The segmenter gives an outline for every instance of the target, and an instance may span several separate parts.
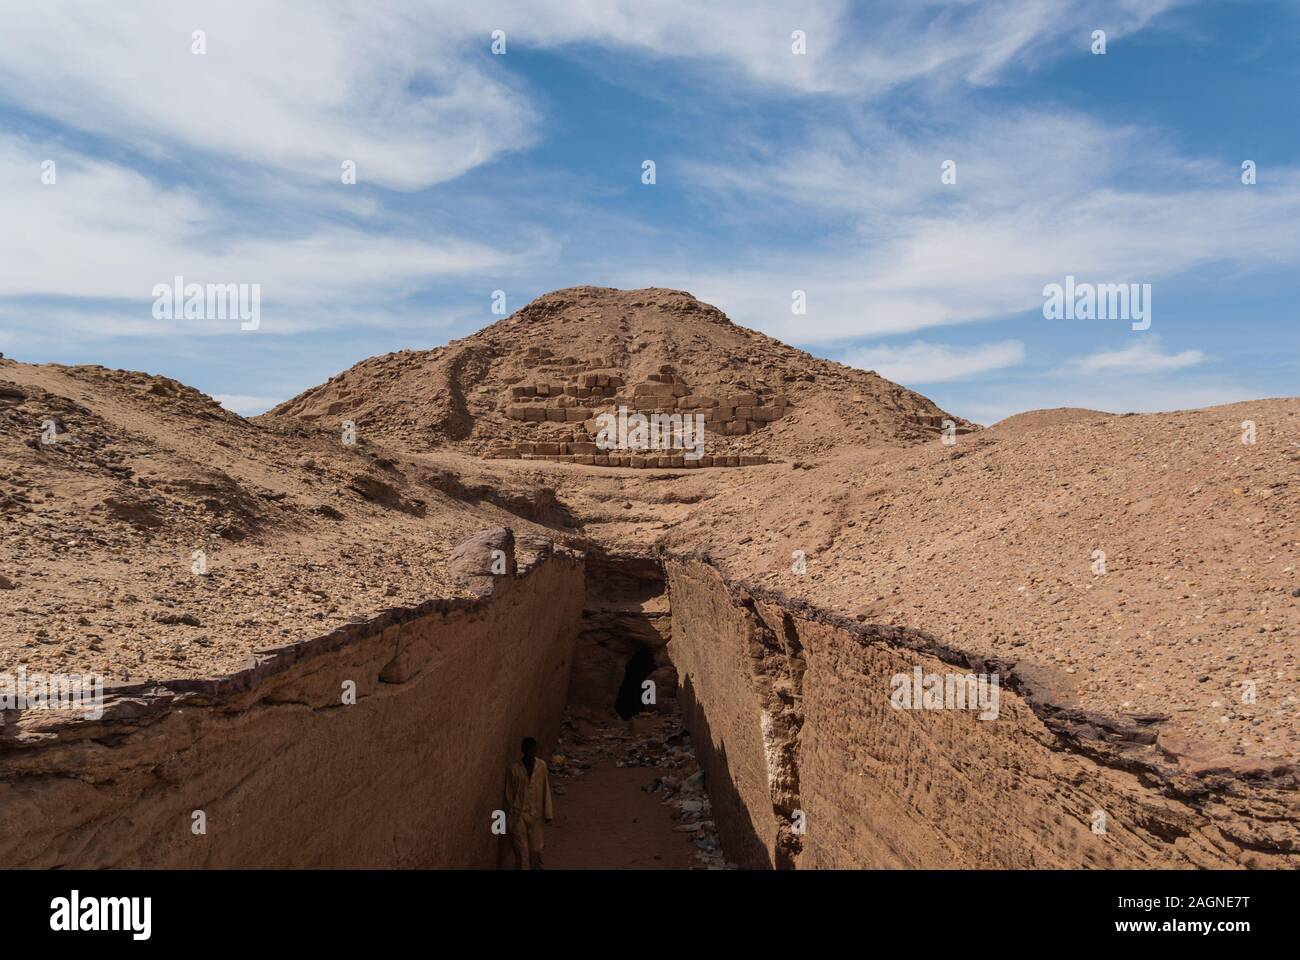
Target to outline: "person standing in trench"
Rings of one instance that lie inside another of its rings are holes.
[[[521,743],[522,758],[509,767],[506,774],[506,794],[507,828],[518,869],[542,869],[542,854],[544,846],[543,821],[550,823],[554,817],[547,765],[536,757],[537,741],[531,737],[525,737]]]

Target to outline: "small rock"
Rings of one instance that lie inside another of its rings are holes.
[[[187,612],[180,613],[163,613],[155,614],[154,618],[156,622],[168,625],[177,625],[200,626],[202,625],[199,619],[195,616]]]

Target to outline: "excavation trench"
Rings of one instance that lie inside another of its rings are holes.
[[[698,556],[624,557],[588,555],[583,627],[574,659],[569,704],[626,710],[629,688],[649,668],[659,712],[670,714],[687,729],[708,790],[709,812],[727,863],[756,869],[994,867],[999,868],[1297,866],[1300,862],[1294,771],[1252,778],[1191,778],[1171,762],[1142,723],[1097,716],[1066,706],[1058,676],[1032,665],[978,658],[917,630],[859,622],[730,578],[711,562]],[[926,675],[1000,676],[1002,685],[996,711],[900,709],[893,697],[898,679],[919,671]]]
[[[107,687],[104,717],[92,721],[8,711],[0,731],[0,867],[491,867],[509,865],[509,846],[497,830],[505,770],[524,735],[536,736],[555,765],[557,824],[548,848],[559,866],[701,866],[727,862],[746,868],[1300,866],[1294,771],[1246,777],[1191,777],[1161,754],[1151,731],[1060,706],[1049,681],[1020,664],[979,660],[914,630],[858,622],[732,579],[705,557],[626,556],[553,547],[475,599],[440,600],[355,623],[306,641],[259,651],[232,676]],[[968,711],[895,709],[891,677],[925,671],[1000,672],[1004,678],[999,715],[987,723]],[[694,841],[715,832],[720,851]],[[1100,809],[1108,829],[1094,831]]]
[[[705,782],[689,731],[684,727],[677,699],[677,676],[670,656],[671,619],[663,567],[654,556],[609,554],[595,545],[586,550],[583,614],[574,651],[565,718],[551,761],[556,795],[556,821],[548,841],[547,866],[562,868],[680,868],[725,866]]]

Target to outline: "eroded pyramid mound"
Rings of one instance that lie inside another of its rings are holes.
[[[272,410],[267,416],[300,418],[337,428],[350,419],[366,435],[415,447],[454,445],[481,456],[539,458],[609,466],[735,466],[814,455],[845,444],[902,445],[933,438],[949,419],[957,433],[968,432],[974,425],[945,413],[926,398],[871,373],[822,360],[756,332],[734,325],[720,311],[685,292],[656,288],[628,291],[578,286],[543,295],[512,315],[469,337],[430,351],[405,351],[369,359]],[[667,429],[703,424],[703,451],[694,462],[679,449],[610,449],[596,442],[602,414],[662,418]]]

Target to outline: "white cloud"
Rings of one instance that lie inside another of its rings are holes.
[[[284,397],[278,398],[237,394],[217,394],[213,397],[224,408],[242,416],[252,416],[263,412],[283,401]]]
[[[512,58],[489,55],[491,31],[505,29],[509,49],[544,47],[579,52],[586,44],[628,50],[777,89],[868,96],[919,79],[987,84],[1013,64],[1085,51],[1090,24],[1105,22],[1113,41],[1180,0],[1054,0],[998,0],[978,5],[956,0],[911,4],[881,3],[865,11],[838,0],[810,0],[793,13],[787,5],[679,0],[540,4],[515,0],[467,4],[453,0],[372,1],[360,6],[341,0],[223,0],[219,2],[65,0],[54,3],[7,4],[0,40],[0,98],[75,128],[111,137],[142,153],[169,157],[188,149],[236,164],[277,168],[316,183],[337,183],[342,160],[355,160],[361,180],[406,190],[450,180],[508,151],[529,146],[539,134],[540,118],[514,71]],[[808,54],[796,57],[789,49],[794,28],[808,34]],[[206,54],[192,53],[192,32],[206,33]]]
[[[1075,361],[1075,367],[1081,372],[1088,374],[1139,374],[1173,371],[1200,364],[1207,359],[1201,350],[1191,349],[1174,354],[1163,352],[1158,338],[1153,336],[1140,337],[1130,346],[1119,350],[1097,352]]]
[[[883,345],[851,351],[843,359],[844,363],[863,369],[873,369],[886,378],[902,384],[921,384],[951,381],[1022,363],[1025,355],[1024,343],[1014,340],[988,343],[967,347],[930,343],[918,340],[900,347]]]
[[[1043,286],[1072,274],[1081,281],[1153,283],[1153,299],[1161,300],[1161,282],[1203,267],[1249,269],[1300,264],[1300,169],[1273,168],[1267,195],[1239,184],[1239,169],[1178,156],[1146,131],[1108,127],[1081,115],[1024,113],[994,116],[966,111],[954,129],[916,137],[874,120],[847,129],[816,125],[803,144],[748,162],[752,144],[743,144],[741,156],[689,169],[694,181],[714,199],[724,190],[729,216],[744,217],[747,211],[808,211],[842,227],[836,244],[821,243],[814,252],[758,250],[741,270],[691,268],[681,283],[705,299],[723,303],[737,320],[780,338],[805,343],[896,334],[1041,310]],[[788,306],[792,289],[807,291],[807,315],[793,316]],[[957,184],[942,185],[939,166],[946,159],[957,160]]]
[[[377,3],[358,6],[338,0],[234,0],[196,5],[153,0],[110,5],[93,0],[69,0],[58,4],[7,4],[0,42],[0,88],[5,99],[79,129],[108,135],[142,151],[165,154],[188,148],[240,163],[275,167],[323,183],[338,183],[342,160],[355,160],[360,179],[405,190],[446,180],[532,139],[537,119],[527,100],[514,90],[507,73],[479,54],[487,51],[486,33],[472,51],[461,43],[463,34],[453,10]],[[206,31],[206,54],[192,53],[192,32]]]
[[[104,136],[113,156],[180,161],[239,196],[290,194],[306,208],[341,207],[383,221],[373,196],[336,190],[341,160],[356,159],[360,181],[406,190],[442,183],[536,140],[543,124],[513,59],[488,53],[491,30],[506,30],[511,52],[542,47],[582,60],[595,45],[726,77],[711,90],[723,97],[755,83],[779,92],[830,94],[798,101],[807,113],[924,78],[954,106],[950,83],[992,84],[1010,69],[1051,56],[1084,56],[1091,26],[1104,21],[1113,44],[1178,0],[990,0],[856,5],[838,0],[811,0],[794,13],[785,4],[680,1],[537,4],[515,0],[467,5],[446,0],[350,4],[340,0],[228,0],[218,3],[68,1],[9,6],[0,38],[0,99],[54,122]],[[1064,116],[981,116],[950,108],[957,126],[907,138],[882,123],[826,121],[801,148],[786,143],[765,162],[688,169],[696,182],[737,192],[740,211],[758,198],[847,218],[854,230],[848,242],[799,255],[764,250],[745,258],[745,269],[682,269],[682,262],[643,263],[633,278],[620,248],[588,267],[644,285],[671,282],[725,306],[738,320],[800,342],[913,331],[1035,308],[1043,283],[1069,272],[1102,280],[1133,268],[1150,280],[1217,258],[1269,257],[1284,263],[1296,254],[1300,176],[1271,170],[1269,202],[1252,205],[1238,192],[1109,190],[1107,177],[1167,162],[1139,134]],[[324,216],[281,237],[254,216],[221,208],[213,193],[162,184],[124,166],[0,137],[0,182],[6,183],[6,212],[27,231],[0,231],[0,297],[62,296],[113,300],[113,305],[23,307],[23,324],[112,333],[158,333],[157,325],[139,311],[153,285],[179,274],[194,282],[261,282],[266,331],[286,332],[366,320],[437,277],[524,276],[527,267],[554,261],[566,238],[514,221],[500,244],[378,222],[364,232]],[[35,171],[48,154],[61,162],[58,187],[41,187]],[[959,187],[939,187],[938,163],[950,157],[959,161]],[[791,288],[808,289],[809,315],[795,319],[788,312]],[[808,55],[790,53],[790,31],[807,31]],[[207,54],[191,53],[192,30],[206,30]],[[544,197],[530,212],[548,216]]]
[[[1154,16],[1186,0],[985,0],[979,4],[958,0],[900,3],[889,0],[868,4],[831,0],[805,0],[795,11],[789,4],[746,0],[702,4],[694,0],[660,0],[652,5],[631,0],[611,0],[601,3],[564,3],[539,12],[536,4],[486,3],[492,22],[517,23],[524,42],[551,45],[590,43],[636,49],[661,57],[688,58],[701,67],[725,68],[753,82],[794,91],[871,96],[920,79],[988,85],[1010,67],[1074,53],[1086,55],[1092,29],[1104,22],[1111,41],[1146,27]],[[808,44],[805,56],[791,53],[791,32],[803,30]]]
[[[154,321],[151,314],[154,286],[182,275],[187,282],[260,284],[265,330],[279,332],[361,322],[367,310],[402,315],[401,299],[441,278],[483,278],[485,303],[495,275],[555,255],[555,242],[536,230],[516,230],[510,251],[446,233],[430,240],[396,231],[367,231],[322,219],[301,223],[295,235],[284,224],[252,214],[232,222],[232,214],[186,188],[164,186],[132,170],[43,144],[0,135],[0,182],[7,183],[6,212],[25,229],[0,231],[0,298],[60,297],[109,302],[3,305],[12,323],[38,327],[54,322],[70,330],[127,334],[224,332],[224,323]],[[40,178],[42,160],[57,156],[57,182],[46,186]]]

